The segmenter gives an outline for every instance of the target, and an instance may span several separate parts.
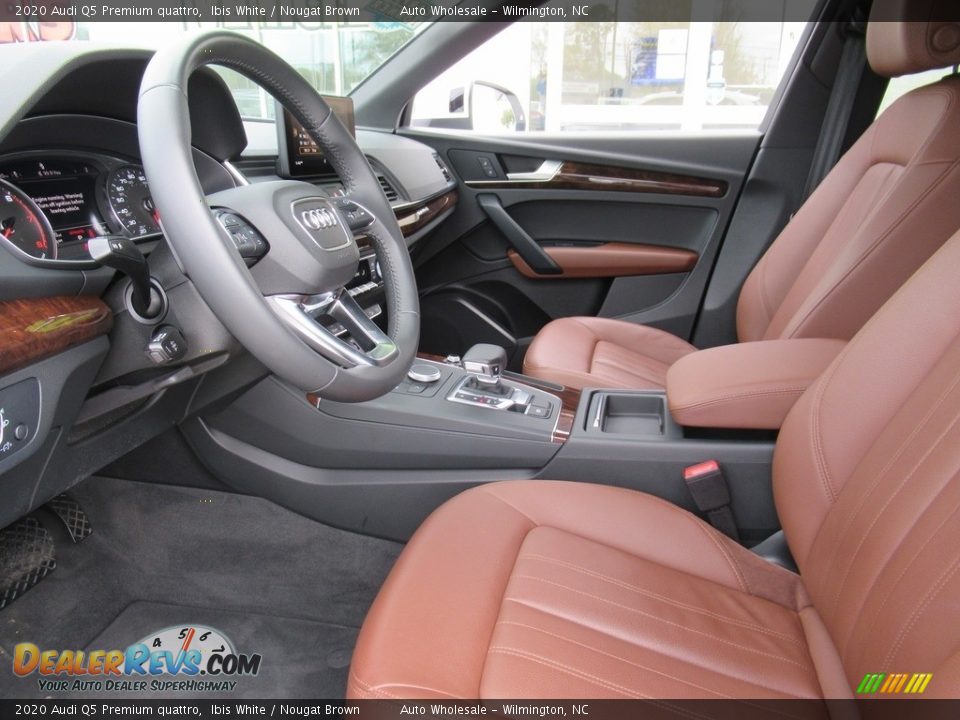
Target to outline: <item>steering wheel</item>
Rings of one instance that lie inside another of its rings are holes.
[[[139,142],[147,178],[166,238],[182,268],[209,307],[239,342],[275,374],[303,390],[337,401],[358,402],[382,396],[400,382],[414,360],[419,340],[419,308],[414,272],[400,228],[375,174],[355,141],[317,92],[286,61],[253,40],[226,31],[193,36],[157,52],[147,67],[141,85],[138,108]],[[282,180],[247,185],[205,196],[194,168],[187,94],[189,76],[199,68],[211,64],[226,66],[250,78],[279,100],[312,136],[340,178],[346,196],[332,198],[310,183]],[[344,287],[355,276],[359,262],[359,250],[351,228],[371,238],[384,278],[389,332],[380,331]],[[249,269],[224,223],[227,216],[266,241],[269,251]],[[341,328],[347,330],[353,342],[340,339]]]

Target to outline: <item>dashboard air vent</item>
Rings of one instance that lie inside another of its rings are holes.
[[[377,174],[378,179],[388,201],[393,202],[398,201],[399,196],[396,190],[392,186],[385,176]]]

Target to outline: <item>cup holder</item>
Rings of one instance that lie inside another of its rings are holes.
[[[594,394],[587,418],[587,432],[637,436],[663,436],[665,431],[666,406],[664,394],[633,394],[609,392],[599,392]]]

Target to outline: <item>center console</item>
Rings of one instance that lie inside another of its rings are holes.
[[[186,434],[221,478],[238,488],[264,493],[318,520],[386,537],[405,539],[434,507],[463,489],[483,482],[538,478],[614,485],[648,492],[686,509],[697,511],[684,479],[684,468],[710,460],[717,460],[729,485],[732,511],[744,543],[759,541],[779,528],[770,485],[775,432],[767,430],[711,429],[680,426],[663,391],[585,389],[581,392],[505,371],[506,357],[502,348],[480,344],[461,357],[418,356],[407,377],[385,396],[363,403],[340,403],[303,395],[271,376],[246,391],[227,408],[192,424]]]

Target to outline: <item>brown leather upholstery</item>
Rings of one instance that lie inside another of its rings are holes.
[[[601,386],[611,388],[661,388],[665,386],[667,369],[677,360],[696,351],[695,347],[675,336],[655,328],[602,318],[578,317],[556,320],[545,326],[528,350],[524,360],[524,371],[529,375],[571,387]]]
[[[742,289],[736,313],[739,342],[788,338],[831,338],[848,340],[897,288],[960,226],[960,205],[955,199],[960,191],[960,78],[954,76],[907,94],[890,107],[846,154],[790,222],[750,274]],[[624,387],[630,372],[620,363],[612,374],[606,362],[584,364],[585,348],[571,346],[571,338],[584,342],[572,328],[583,319],[565,318],[546,325],[532,342],[524,369],[528,374],[550,380],[569,375],[571,387]],[[928,30],[891,28],[892,23],[870,23],[868,34],[872,62],[887,70],[905,67],[922,70],[960,59],[960,52],[940,56],[929,50],[929,38],[950,32],[940,23],[919,23]],[[618,345],[622,334],[631,359],[643,368],[646,350],[632,339],[638,336],[631,323],[619,321],[616,327],[605,326],[605,343]],[[877,0],[874,11],[887,18],[908,0]],[[647,371],[638,373],[645,380],[634,388],[663,387]],[[604,356],[617,354],[607,346]]]
[[[860,332],[791,410],[780,434],[773,469],[776,503],[800,576],[762,560],[685,511],[653,497],[622,489],[584,484],[528,481],[481,486],[458,496],[435,512],[411,540],[378,596],[360,633],[347,690],[352,698],[433,697],[634,697],[675,698],[848,697],[866,673],[933,672],[925,696],[960,697],[960,394],[960,232]]]
[[[691,427],[749,429],[779,429],[792,406],[811,383],[815,381],[846,345],[845,341],[822,339],[790,339],[766,341],[720,347],[689,354],[672,365],[667,374],[667,398],[671,416],[681,425]]]
[[[519,272],[528,278],[554,279],[617,277],[669,273],[687,272],[696,265],[698,254],[690,250],[652,245],[628,243],[604,243],[599,245],[581,246],[553,246],[542,249],[560,268],[559,274],[543,275],[535,272],[515,250],[508,251],[507,256]]]

